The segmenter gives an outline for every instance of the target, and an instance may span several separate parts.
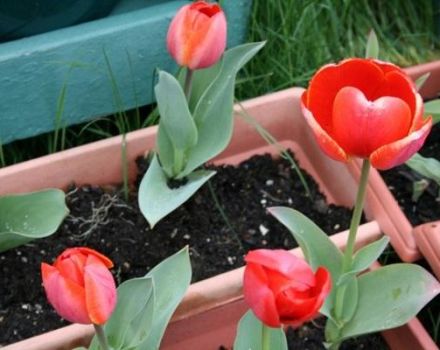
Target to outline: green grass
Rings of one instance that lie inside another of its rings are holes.
[[[240,100],[293,86],[306,86],[308,81],[317,68],[326,63],[337,61],[345,57],[364,55],[367,34],[372,27],[377,33],[381,46],[380,57],[403,66],[440,58],[439,36],[434,33],[440,22],[435,22],[434,0],[295,0],[253,0],[253,7],[249,27],[248,41],[268,40],[264,50],[246,66],[238,81],[236,96]],[[0,146],[0,165],[4,166],[94,141],[134,130],[157,123],[158,116],[152,107],[145,107],[103,118],[77,126],[65,127],[62,119],[64,100],[69,98],[68,76],[65,85],[60,93],[54,118],[54,132]],[[117,84],[110,69],[108,83],[113,87],[115,108],[122,111],[121,100],[116,88]],[[106,63],[111,68],[111,62]]]
[[[413,1],[409,0],[320,0],[269,0],[263,1],[255,0],[251,20],[249,41],[268,40],[263,52],[245,67],[241,82],[238,87],[237,96],[242,99],[251,97],[293,86],[306,86],[313,73],[323,64],[337,61],[350,56],[364,57],[366,39],[370,29],[374,29],[380,42],[380,58],[404,66],[440,58],[439,36],[435,34],[434,6],[432,0]]]

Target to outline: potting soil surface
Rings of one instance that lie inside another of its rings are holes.
[[[185,204],[160,222],[151,230],[139,210],[135,189],[128,203],[123,200],[120,189],[92,187],[71,188],[66,199],[70,214],[56,234],[48,238],[35,241],[0,254],[0,275],[2,279],[0,291],[0,344],[8,344],[67,324],[53,310],[46,300],[41,281],[40,266],[41,262],[51,263],[66,247],[87,246],[103,253],[113,260],[115,267],[112,271],[118,284],[127,279],[145,275],[154,265],[189,244],[194,282],[243,265],[243,256],[249,249],[264,248],[294,248],[296,244],[288,230],[274,219],[265,209],[271,206],[288,206],[299,210],[313,220],[326,232],[330,234],[348,229],[351,213],[350,209],[327,204],[317,185],[310,176],[303,172],[311,191],[311,197],[307,196],[303,186],[291,164],[283,158],[274,161],[269,155],[252,157],[237,167],[231,166],[215,167],[217,174]],[[142,161],[139,166],[141,175],[146,169],[146,162]]]
[[[412,201],[413,186],[413,182],[424,178],[419,174],[404,164],[386,171],[382,171],[381,174],[388,187],[398,202],[410,222],[413,226],[440,219],[440,187],[435,182],[431,180],[428,187],[417,201]],[[440,160],[440,124],[436,124],[432,129],[431,132],[419,153],[425,157],[431,157]]]

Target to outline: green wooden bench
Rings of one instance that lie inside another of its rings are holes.
[[[156,68],[175,70],[176,66],[166,51],[165,39],[168,26],[177,9],[190,1],[178,0],[122,0],[108,17],[74,26],[22,39],[0,44],[0,94],[1,98],[0,119],[0,140],[2,144],[54,130],[58,99],[64,86],[66,90],[63,118],[61,124],[65,126],[88,121],[100,116],[111,114],[119,110],[121,104],[126,109],[131,109],[139,105],[145,105],[153,102],[153,76]],[[222,2],[229,22],[228,35],[228,46],[234,46],[244,41],[251,0],[225,0]],[[121,98],[121,103],[116,103],[112,90],[112,84],[106,58],[108,58]]]

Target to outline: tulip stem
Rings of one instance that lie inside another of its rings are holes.
[[[262,324],[263,325],[262,334],[262,350],[270,350],[270,330],[266,325]]]
[[[110,348],[108,344],[107,338],[104,331],[103,327],[99,325],[95,324],[94,325],[95,332],[96,334],[102,350],[110,350]]]
[[[351,267],[355,241],[357,232],[361,217],[363,209],[366,190],[368,182],[368,178],[370,166],[369,160],[363,160],[360,180],[354,209],[351,220],[348,239],[344,254],[343,263],[342,269],[344,273],[350,271]]]
[[[184,91],[186,98],[189,104],[191,92],[192,88],[193,76],[194,71],[188,68],[187,69],[186,76],[184,86]]]

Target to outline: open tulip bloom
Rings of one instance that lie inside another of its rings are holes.
[[[341,252],[320,228],[298,211],[283,207],[269,208],[270,213],[289,229],[302,249],[310,267],[304,262],[300,263],[287,252],[259,250],[247,254],[244,278],[244,290],[245,300],[252,311],[247,313],[240,322],[234,350],[245,350],[252,348],[278,350],[288,349],[282,325],[298,326],[314,317],[318,311],[327,318],[325,332],[326,348],[336,350],[344,340],[364,334],[385,330],[403,325],[416,315],[420,309],[440,292],[440,285],[432,275],[418,265],[401,263],[388,265],[374,270],[367,271],[387,246],[389,239],[385,236],[354,253],[356,234],[362,213],[370,166],[380,169],[388,169],[405,162],[421,148],[431,128],[431,117],[423,118],[423,102],[414,84],[402,69],[392,64],[373,59],[352,58],[322,67],[312,78],[308,88],[302,95],[303,114],[324,153],[338,161],[347,162],[360,157],[363,161],[359,185],[345,251]]]

